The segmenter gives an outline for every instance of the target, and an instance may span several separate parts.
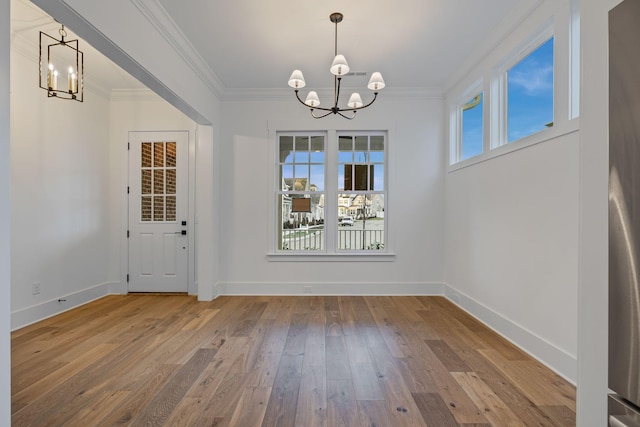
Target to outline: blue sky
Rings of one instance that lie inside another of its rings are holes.
[[[509,143],[545,129],[547,124],[553,122],[553,61],[554,41],[552,37],[532,53],[509,70],[507,74],[508,88],[508,96],[507,139]],[[462,160],[482,153],[482,109],[484,101],[477,106],[463,112]]]

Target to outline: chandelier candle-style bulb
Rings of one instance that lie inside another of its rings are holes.
[[[294,70],[290,78],[288,83],[290,87],[297,89],[303,88],[306,84],[302,73],[300,70]]]
[[[385,83],[380,72],[374,72],[371,77],[370,79],[367,87],[371,90],[376,91],[383,89],[385,87]]]
[[[347,104],[349,108],[358,108],[363,106],[363,104],[360,94],[356,92],[351,95],[351,96]]]
[[[74,88],[73,80],[74,78],[73,67],[69,67],[68,72],[68,79],[67,77],[68,83],[68,89],[69,93],[73,93],[74,92],[73,88]]]
[[[338,54],[340,55],[336,55],[330,68],[331,73],[337,76],[342,76],[348,73],[350,69],[344,55]]]
[[[48,89],[53,89],[53,76],[54,68],[53,64],[49,63],[48,65],[47,78],[47,85]]]
[[[320,101],[318,95],[316,91],[310,91],[305,101],[306,104],[311,107],[316,107],[320,105]]]
[[[57,70],[54,70],[53,73],[52,85],[51,86],[52,90],[56,91],[57,90],[57,86],[58,74],[59,74]]]

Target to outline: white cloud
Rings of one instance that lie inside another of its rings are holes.
[[[533,66],[525,70],[510,71],[508,77],[509,83],[523,88],[526,94],[532,96],[539,94],[553,88],[553,65],[551,64],[540,66],[536,64],[532,64]]]

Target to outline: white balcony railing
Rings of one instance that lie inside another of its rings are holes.
[[[375,230],[352,228],[347,229],[341,227],[338,231],[337,249],[344,251],[373,250],[380,250],[384,249],[384,230],[379,229]],[[308,228],[299,229],[283,230],[282,235],[282,250],[305,251],[317,251],[324,250],[324,228],[312,226]]]

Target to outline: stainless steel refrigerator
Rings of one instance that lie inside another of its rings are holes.
[[[616,427],[632,426],[640,427],[640,0],[626,0],[609,12],[609,117],[609,295],[609,387],[613,392],[609,397],[609,425]]]

